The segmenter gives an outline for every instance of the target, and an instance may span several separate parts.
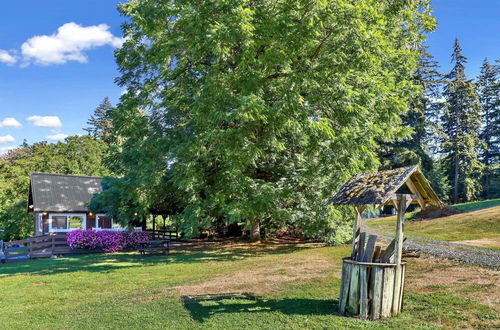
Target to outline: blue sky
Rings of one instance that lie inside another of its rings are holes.
[[[6,1],[0,12],[0,153],[18,145],[25,139],[30,143],[43,140],[55,141],[67,135],[82,134],[88,117],[106,95],[115,104],[123,91],[113,83],[118,74],[112,53],[121,41],[120,25],[123,19],[116,10],[117,0],[25,0],[20,1]],[[439,26],[436,31],[430,35],[427,42],[429,49],[441,66],[441,71],[446,72],[450,70],[450,55],[454,38],[460,39],[464,53],[469,59],[467,72],[471,78],[477,75],[484,56],[492,61],[500,58],[500,0],[434,0],[433,5]]]

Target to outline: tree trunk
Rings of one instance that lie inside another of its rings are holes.
[[[458,192],[459,184],[459,163],[458,154],[459,153],[455,152],[454,159],[454,187],[453,198],[454,204],[458,203],[459,191]]]
[[[261,240],[260,231],[260,224],[259,220],[254,218],[254,219],[251,220],[251,224],[250,239],[252,242],[258,242]]]

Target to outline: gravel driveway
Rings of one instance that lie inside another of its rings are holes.
[[[438,257],[445,258],[457,261],[495,269],[500,269],[500,251],[496,251],[477,247],[473,247],[461,244],[413,236],[405,235],[407,239],[404,243],[404,249],[417,250],[424,253]],[[361,230],[370,234],[374,234],[386,241],[392,240],[394,236],[394,232],[373,228],[368,225],[364,219],[361,221]]]

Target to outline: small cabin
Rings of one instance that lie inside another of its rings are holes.
[[[113,221],[113,218],[108,215],[104,212],[95,213],[89,212],[88,206],[93,196],[102,192],[102,178],[98,177],[74,175],[51,174],[45,173],[32,173],[30,176],[30,182],[28,202],[28,212],[33,214],[34,218],[34,234],[37,236],[60,232],[66,233],[78,229],[109,230],[122,230],[121,226]]]

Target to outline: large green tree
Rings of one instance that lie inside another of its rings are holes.
[[[479,97],[482,107],[483,126],[480,136],[481,140],[484,144],[484,148],[481,156],[481,160],[485,166],[485,170],[483,182],[484,186],[483,197],[488,198],[496,197],[500,195],[499,179],[498,177],[500,170],[500,100],[500,87],[499,70],[498,66],[492,65],[486,58],[483,63],[477,85]]]
[[[474,83],[466,78],[465,67],[467,59],[463,54],[458,40],[456,38],[452,55],[454,66],[448,75],[444,93],[445,101],[442,121],[446,135],[442,142],[442,150],[445,154],[444,161],[448,170],[448,176],[453,188],[452,195],[453,202],[466,201],[476,198],[481,192],[480,178],[483,167],[478,158],[481,145],[478,133],[481,126],[481,107]]]
[[[253,239],[258,239],[261,229],[268,231],[283,227],[300,229],[306,236],[318,236],[338,226],[334,210],[324,206],[324,202],[344,180],[354,173],[377,168],[377,140],[389,141],[406,134],[399,117],[407,111],[409,102],[419,90],[413,81],[425,32],[434,28],[427,0],[389,1],[370,0],[352,1],[295,0],[255,1],[241,0],[215,1],[141,0],[120,4],[120,12],[128,18],[124,28],[125,44],[116,54],[121,77],[116,81],[127,90],[116,111],[124,141],[116,150],[128,164],[124,169],[125,180],[134,184],[137,196],[152,202],[151,190],[167,178],[183,197],[183,210],[178,220],[187,236],[195,234],[198,228],[219,221],[244,223],[251,231]]]

